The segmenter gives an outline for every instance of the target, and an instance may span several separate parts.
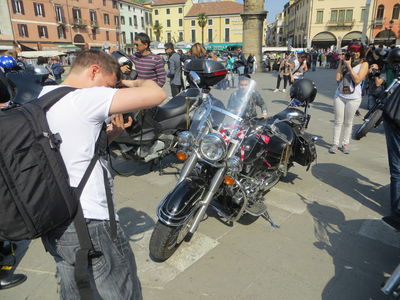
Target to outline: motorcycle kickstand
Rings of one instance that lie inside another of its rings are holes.
[[[270,223],[272,227],[276,228],[280,228],[280,226],[274,222],[268,212],[269,211],[265,211],[261,216]]]

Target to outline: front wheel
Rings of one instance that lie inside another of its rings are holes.
[[[158,262],[162,262],[166,260],[174,254],[174,253],[188,234],[190,228],[193,223],[195,214],[194,214],[188,218],[188,219],[183,225],[175,227],[167,225],[159,221],[157,221],[151,237],[149,245],[150,255],[152,259]]]
[[[382,116],[383,111],[379,109],[377,110],[371,114],[369,119],[363,123],[360,127],[356,132],[355,137],[356,140],[359,140],[367,134],[372,128],[376,127],[376,125]]]

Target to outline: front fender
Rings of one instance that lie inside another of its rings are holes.
[[[206,186],[205,182],[203,179],[196,177],[187,177],[182,182],[178,183],[175,187],[163,200],[158,207],[157,211],[157,215],[160,221],[171,226],[178,226],[183,224],[189,216],[190,216],[196,211],[195,209],[204,194]]]

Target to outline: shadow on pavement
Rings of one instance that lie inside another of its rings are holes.
[[[313,245],[322,251],[324,251],[332,257],[335,270],[335,276],[329,280],[321,295],[321,299],[325,300],[348,299],[387,299],[380,290],[381,285],[386,279],[384,275],[393,271],[398,261],[398,248],[393,247],[371,238],[358,234],[366,222],[373,222],[372,226],[378,229],[375,231],[391,236],[399,234],[386,228],[380,220],[367,220],[363,219],[347,221],[343,213],[339,210],[333,207],[322,205],[316,202],[312,202],[302,197],[314,221],[314,235],[317,240]]]
[[[319,163],[319,164],[312,166],[312,173],[316,178],[338,190],[338,193],[343,193],[356,200],[365,206],[383,215],[389,211],[389,185],[384,186],[372,181],[368,178],[353,170],[344,166],[332,163]]]
[[[146,213],[142,211],[138,211],[130,207],[125,207],[120,209],[117,213],[119,217],[120,225],[124,231],[130,241],[138,241],[144,238],[143,237],[144,233],[152,229],[155,225],[155,223],[151,217]]]
[[[159,159],[155,159],[149,162],[144,162],[133,160],[126,159],[120,155],[114,152],[110,155],[112,175],[114,176],[118,175],[126,177],[131,176],[142,176],[148,174],[152,172],[165,172],[165,169],[169,168],[173,168],[174,170],[171,175],[175,174],[179,169],[176,165],[180,163],[173,155],[169,155],[161,159],[161,162]]]

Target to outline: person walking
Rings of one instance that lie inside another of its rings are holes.
[[[307,54],[303,52],[303,53],[298,54],[294,59],[291,70],[290,71],[290,84],[292,84],[298,80],[302,79],[304,77],[304,73],[308,71],[307,60],[306,62]]]
[[[336,80],[339,84],[334,97],[334,113],[335,117],[333,135],[333,143],[329,150],[330,153],[335,154],[339,148],[344,154],[349,154],[350,152],[349,146],[354,116],[361,103],[362,97],[362,92],[361,83],[366,77],[368,73],[368,64],[364,59],[364,50],[362,44],[350,44],[348,47],[348,54],[346,57],[342,54],[339,60],[339,65],[336,72]],[[341,134],[343,134],[342,142],[340,143]]]
[[[281,92],[286,92],[286,88],[289,81],[290,71],[292,67],[292,65],[289,60],[290,56],[290,52],[286,52],[284,58],[279,60],[277,63],[279,67],[278,68],[278,74],[276,88],[273,92],[278,92],[280,87],[281,80],[283,79],[284,83],[284,87]]]
[[[227,77],[228,81],[228,85],[230,88],[234,88],[235,87],[234,80],[235,80],[234,73],[235,62],[235,58],[229,53],[227,56],[226,63],[227,70],[228,72]]]
[[[107,128],[108,141],[111,142],[130,122],[124,123],[122,113],[135,111],[159,105],[166,97],[165,92],[152,80],[122,80],[121,83],[127,88],[115,89],[120,71],[118,62],[105,52],[93,50],[84,50],[76,56],[70,72],[62,85],[54,86],[43,86],[40,97],[61,86],[68,86],[77,88],[62,98],[47,111],[47,120],[51,131],[59,133],[62,138],[59,151],[64,161],[71,187],[77,187],[83,176],[94,154],[96,141],[102,129],[103,123],[111,116],[112,122]],[[108,166],[108,156],[104,155],[97,161],[80,197],[83,213],[94,250],[102,254],[100,257],[92,258],[89,272],[92,279],[90,285],[93,297],[104,299],[142,299],[141,285],[137,275],[135,258],[126,236],[119,223],[116,214],[116,239],[112,238],[110,217],[115,212],[109,211],[107,203],[107,194],[112,193],[112,178]],[[46,250],[53,256],[57,267],[58,289],[61,299],[80,299],[78,287],[74,277],[75,261],[76,252],[81,248],[74,224],[72,223],[51,231],[41,238]],[[72,123],[70,117],[74,116]]]
[[[242,47],[238,47],[235,51],[237,55],[237,58],[235,63],[238,75],[241,76],[247,73],[248,72],[247,67],[248,69],[247,61],[242,51]]]
[[[168,71],[167,76],[170,80],[171,92],[172,97],[176,96],[181,91],[182,87],[182,67],[181,58],[179,54],[175,52],[173,43],[168,42],[170,43],[165,43],[164,47],[166,52],[168,56]]]
[[[135,64],[136,70],[138,74],[138,79],[145,80],[152,80],[156,82],[160,87],[163,87],[166,81],[166,76],[164,60],[159,56],[155,54],[150,51],[150,40],[149,36],[145,33],[139,33],[135,36],[135,40],[134,44],[137,51],[131,58]]]
[[[253,73],[254,69],[255,62],[255,58],[253,54],[251,53],[250,53],[247,59],[248,73],[251,74]]]

